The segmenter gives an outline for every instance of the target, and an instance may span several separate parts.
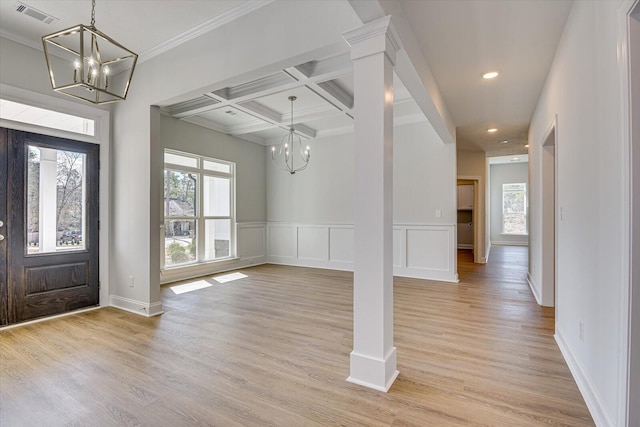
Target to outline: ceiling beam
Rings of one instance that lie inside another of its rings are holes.
[[[397,52],[395,71],[437,133],[445,144],[455,143],[455,126],[426,60],[411,27],[406,18],[400,2],[396,1],[364,0],[349,0],[350,4],[363,23],[391,15],[393,24],[401,39],[403,49]]]

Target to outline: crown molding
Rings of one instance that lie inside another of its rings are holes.
[[[275,0],[253,0],[242,4],[191,29],[151,48],[143,52],[139,56],[138,63],[142,63],[200,36],[224,25],[265,6],[273,2]]]
[[[0,29],[0,37],[1,37],[19,44],[21,44],[34,49],[41,51],[43,51],[42,43],[40,38],[36,41],[19,36],[13,33],[10,33],[3,29]]]
[[[252,0],[238,6],[197,26],[151,48],[139,54],[137,63],[138,65],[189,41],[263,7],[273,2],[275,0]],[[40,38],[36,41],[8,32],[4,29],[0,29],[0,37],[4,38],[23,45],[42,51],[43,49]]]

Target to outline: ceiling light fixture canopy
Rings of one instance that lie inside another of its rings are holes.
[[[483,78],[486,79],[492,79],[496,77],[500,74],[498,71],[491,71],[482,75]]]
[[[91,24],[87,26],[82,24],[42,37],[42,41],[47,65],[53,90],[80,99],[96,104],[102,104],[125,100],[130,86],[138,55],[103,33],[95,27],[95,0],[92,0]]]
[[[295,96],[289,96],[288,98],[291,103],[291,120],[288,134],[283,139],[279,146],[272,146],[271,156],[273,164],[280,169],[287,171],[291,174],[304,170],[307,166],[310,158],[310,147],[303,148],[301,137],[295,134],[293,123],[293,104],[297,97]]]
[[[493,133],[497,132],[498,129],[496,128],[491,128],[487,129],[488,134],[489,133]]]

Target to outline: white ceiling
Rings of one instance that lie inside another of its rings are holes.
[[[486,151],[491,156],[524,153],[529,123],[571,5],[571,0],[392,0],[399,2],[434,75],[456,127],[458,146],[463,149]],[[293,94],[300,96],[295,105],[296,129],[305,137],[315,137],[348,131],[352,125],[353,86],[350,63],[341,54],[333,58],[318,58],[327,68],[304,64],[285,70],[271,81],[248,82],[225,92],[210,93],[183,106],[178,117],[264,144],[272,142],[283,134],[289,120],[288,95]],[[206,1],[201,0],[96,0],[96,27],[140,54],[143,60],[175,45],[188,36],[221,25],[270,2],[267,1],[225,0]],[[0,0],[0,35],[33,47],[41,46],[41,36],[81,23],[89,24],[91,7],[90,0],[25,0],[26,4],[58,19],[48,25],[15,11],[17,2],[13,0]],[[425,119],[397,78],[395,120],[400,124]],[[482,73],[495,68],[502,73],[497,79],[489,81],[481,78]],[[488,127],[499,128],[495,134],[486,134]],[[172,106],[164,106],[169,113]]]
[[[524,153],[529,123],[552,61],[562,30],[572,4],[571,0],[483,0],[479,1],[401,0],[402,7],[427,60],[457,129],[458,148],[486,151],[489,155]],[[482,79],[482,73],[496,69],[502,74],[493,80]],[[498,128],[498,132],[487,135],[487,128]],[[505,139],[510,143],[501,144]]]
[[[172,1],[168,0],[96,0],[95,26],[106,34],[121,42],[128,48],[139,54],[143,55],[162,42],[175,38],[200,25],[205,25],[213,19],[222,17],[247,4],[247,0],[217,0],[213,1],[191,0]],[[16,13],[17,0],[0,0],[0,35],[35,47],[41,45],[40,38],[45,35],[80,24],[89,25],[91,20],[91,0],[24,0],[23,3],[58,19],[50,24],[46,24],[24,14]]]

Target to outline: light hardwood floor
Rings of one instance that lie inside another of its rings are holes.
[[[243,270],[247,278],[176,296],[166,286],[162,292],[165,314],[149,319],[110,308],[93,311],[0,332],[0,426],[211,426],[316,426],[320,425],[363,426],[593,426],[586,406],[553,339],[553,310],[537,306],[526,283],[527,248],[493,247],[488,265],[472,265],[469,254],[460,254],[460,284],[401,278],[395,280],[395,337],[400,375],[387,395],[346,382],[352,341],[352,273],[268,265]]]

